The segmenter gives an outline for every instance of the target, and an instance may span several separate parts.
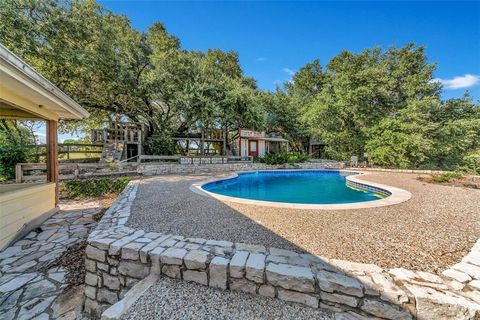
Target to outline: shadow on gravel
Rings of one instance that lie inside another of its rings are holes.
[[[227,205],[215,199],[199,195],[189,190],[191,184],[198,181],[205,180],[206,176],[194,175],[168,175],[152,177],[142,180],[132,207],[132,214],[127,225],[134,228],[140,228],[146,231],[154,231],[188,237],[230,241],[291,250],[300,253],[309,253],[305,250]],[[359,264],[338,261],[335,265],[328,260],[320,259],[309,266],[316,265],[316,274],[326,277],[321,292],[320,307],[335,311],[356,310],[360,309],[383,318],[411,319],[409,308],[395,307],[386,301],[397,301],[400,297],[395,295],[391,297],[384,296],[380,297],[380,293],[369,277],[359,271]],[[384,281],[389,282],[395,287],[394,280],[384,273],[378,273],[385,277]],[[337,319],[357,319],[349,314]],[[319,292],[319,282],[316,281],[316,292]],[[376,268],[374,272],[380,272]],[[341,305],[342,309],[337,308]]]
[[[299,247],[225,204],[215,199],[199,195],[189,190],[191,184],[205,179],[206,177],[198,176],[162,176],[143,180],[139,188],[137,196],[132,207],[132,215],[127,225],[150,231],[158,231],[166,233],[177,234],[188,237],[194,237],[262,245],[302,252],[306,252]]]

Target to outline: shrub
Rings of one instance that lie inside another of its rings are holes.
[[[66,197],[72,199],[78,199],[92,197],[98,197],[110,193],[119,193],[125,188],[129,181],[129,177],[121,177],[116,179],[108,178],[78,180],[65,181],[63,184],[63,189],[66,193]]]
[[[450,173],[444,173],[436,175],[433,175],[432,180],[435,182],[439,183],[443,183],[450,182],[450,181],[462,178],[464,176],[460,173],[454,172]]]
[[[458,170],[465,173],[470,174],[476,174],[480,175],[480,150],[471,153],[463,157],[461,166],[459,166]]]
[[[292,152],[280,152],[276,153],[269,153],[267,154],[263,157],[258,160],[261,162],[267,164],[273,165],[284,164],[288,163],[289,164],[303,162],[309,159],[308,155],[304,153]]]
[[[171,155],[176,153],[177,148],[175,143],[170,136],[162,134],[156,134],[151,137],[147,138],[143,145],[145,149],[146,154],[155,155]]]
[[[21,144],[0,144],[0,180],[6,180],[11,179],[15,177],[15,165],[18,163],[22,163],[27,162],[27,158],[28,150],[26,146]]]

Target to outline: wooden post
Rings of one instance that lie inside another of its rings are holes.
[[[238,136],[239,144],[238,155],[240,158],[240,160],[242,156],[241,149],[241,130],[239,127],[238,132]]]
[[[204,154],[204,128],[202,127],[201,131],[201,135],[200,150],[200,155],[203,156]]]
[[[23,177],[23,175],[22,164],[16,164],[15,168],[16,174],[16,183],[22,183]]]
[[[56,184],[55,191],[56,195],[55,198],[55,205],[58,206],[58,148],[57,125],[57,121],[53,120],[46,120],[46,128],[47,154],[46,158],[47,170],[47,182],[52,182]]]
[[[225,156],[226,155],[227,147],[227,131],[226,126],[223,132],[223,143],[222,156]]]

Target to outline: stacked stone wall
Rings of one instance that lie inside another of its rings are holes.
[[[329,161],[313,163],[302,163],[290,165],[269,165],[262,163],[241,163],[219,164],[160,164],[156,163],[144,164],[139,165],[137,171],[142,174],[148,176],[153,175],[176,174],[192,174],[213,173],[222,172],[239,171],[262,170],[285,169],[339,169],[343,168],[343,164],[339,162]]]

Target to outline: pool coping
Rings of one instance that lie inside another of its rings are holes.
[[[376,200],[352,203],[336,204],[308,204],[255,200],[222,195],[208,191],[202,188],[205,185],[210,183],[238,177],[239,174],[250,173],[261,171],[285,171],[283,170],[265,170],[243,171],[228,174],[210,178],[194,183],[190,186],[190,190],[200,195],[214,198],[220,201],[224,201],[250,205],[265,206],[279,208],[301,209],[308,210],[335,210],[358,209],[373,208],[398,204],[409,200],[412,196],[410,192],[399,188],[373,182],[360,180],[358,177],[367,175],[372,173],[360,171],[339,170],[297,169],[287,171],[335,171],[349,173],[356,173],[353,175],[346,176],[347,184],[352,184],[356,187],[368,189],[377,189],[391,193],[387,197]]]

